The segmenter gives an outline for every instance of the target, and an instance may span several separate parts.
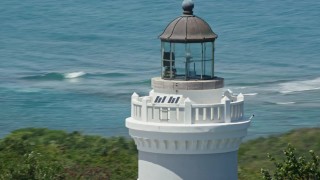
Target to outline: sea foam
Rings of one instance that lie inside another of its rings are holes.
[[[283,83],[279,84],[279,92],[285,94],[295,92],[301,92],[305,91],[316,90],[320,89],[320,78],[316,78],[316,79],[300,81],[295,81]]]
[[[295,102],[276,102],[276,104],[281,105],[295,104]]]
[[[86,74],[85,72],[81,71],[77,72],[65,73],[64,76],[66,79],[71,79],[80,77]]]
[[[254,96],[258,94],[259,93],[246,93],[242,95],[246,96]]]

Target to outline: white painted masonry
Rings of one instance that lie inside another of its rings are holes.
[[[183,94],[174,94],[174,96],[181,98],[180,103],[153,103],[157,96],[162,95],[170,96],[170,94],[159,93],[152,89],[148,96],[140,97],[137,93],[133,93],[131,101],[132,108],[130,117],[126,119],[126,125],[129,129],[129,133],[134,140],[139,151],[139,180],[167,180],[190,179],[209,180],[230,180],[237,179],[237,151],[241,142],[242,138],[246,136],[250,121],[244,117],[244,98],[242,94],[236,96],[229,90],[221,93],[219,101],[215,100],[217,103],[198,104],[193,101],[197,98],[195,94],[191,99]],[[191,90],[200,96],[207,96],[207,99],[212,99],[218,97],[205,90]],[[192,162],[187,160],[191,158]],[[194,171],[194,174],[189,174]]]

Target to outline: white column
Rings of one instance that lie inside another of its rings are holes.
[[[138,100],[139,96],[138,94],[134,92],[131,97],[131,117],[135,117],[135,110],[133,101],[136,100]]]
[[[237,151],[223,153],[201,154],[164,154],[154,153],[139,151],[139,170],[138,172],[139,180],[237,180]]]
[[[147,122],[147,103],[149,98],[146,96],[145,95],[142,99],[142,103],[141,116],[141,120]]]
[[[226,123],[230,123],[231,121],[231,115],[230,117],[231,113],[230,104],[230,100],[227,96],[223,96],[225,97],[221,99],[223,100],[221,100],[224,105],[224,120]]]
[[[237,100],[238,101],[244,101],[244,96],[241,92],[239,95],[238,93]]]
[[[186,100],[185,98],[184,104],[185,102],[184,117],[184,123],[187,124],[193,124],[192,119],[192,103],[190,99],[188,97]]]
[[[244,115],[244,96],[241,92],[239,95],[238,93],[237,99],[238,103],[239,101],[243,101],[242,102],[239,109],[239,112],[240,116],[239,114],[240,119],[242,119]]]

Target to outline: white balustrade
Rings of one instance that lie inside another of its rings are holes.
[[[222,104],[199,104],[192,104],[192,114],[191,116],[193,120],[194,118],[196,124],[203,123],[209,123],[216,122],[216,123],[220,122],[224,122],[223,120],[224,114],[223,116],[224,109],[224,105]]]
[[[232,101],[226,96],[223,97],[220,104],[196,104],[192,102],[189,98],[185,99],[184,104],[162,104],[152,103],[149,96],[140,97],[134,93],[131,100],[132,102],[132,106],[131,117],[137,120],[152,122],[156,122],[160,123],[163,122],[170,123],[193,124],[214,123],[235,122],[243,119],[244,103],[243,99],[243,95],[238,95],[238,97],[231,97],[237,101]]]

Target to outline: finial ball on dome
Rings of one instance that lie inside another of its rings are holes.
[[[184,13],[188,13],[188,11],[191,15],[192,14],[194,6],[194,4],[192,0],[184,0],[182,3],[182,8],[184,11]]]

